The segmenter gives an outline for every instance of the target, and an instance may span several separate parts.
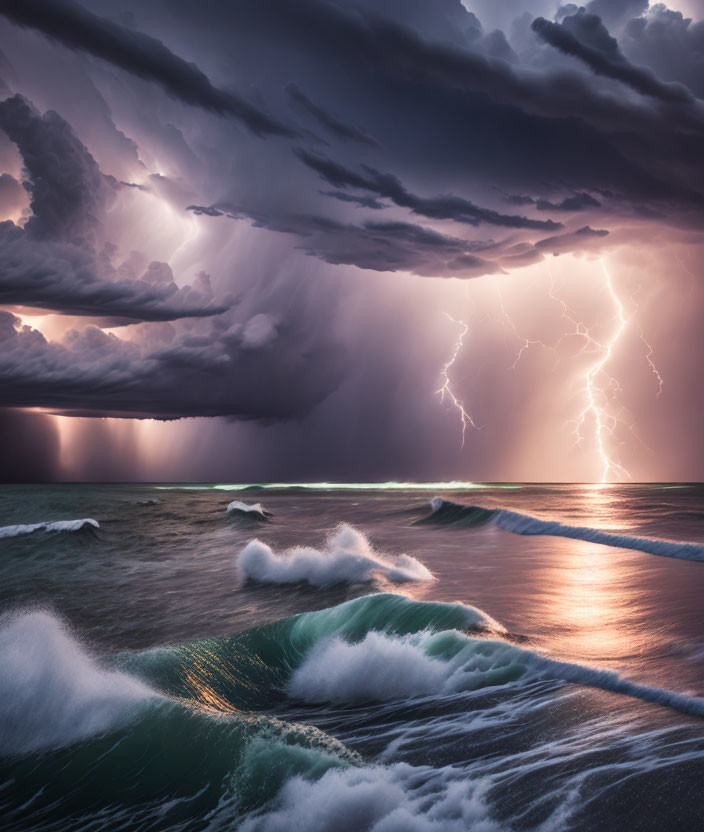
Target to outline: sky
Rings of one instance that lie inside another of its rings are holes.
[[[583,6],[551,0],[290,0],[4,0],[0,16],[0,481],[70,481],[698,481],[704,479],[704,326],[704,0],[592,0]]]

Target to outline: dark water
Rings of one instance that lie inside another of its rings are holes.
[[[233,491],[220,487],[94,486],[0,487],[0,800],[3,829],[86,829],[423,830],[699,830],[704,823],[704,486],[497,486],[466,489],[264,489]],[[6,527],[84,519],[97,521],[77,529],[46,526],[32,530]],[[225,510],[234,499],[270,512]]]

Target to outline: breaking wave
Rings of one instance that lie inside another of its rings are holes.
[[[121,672],[100,667],[81,645],[70,636],[62,622],[50,614],[41,610],[3,617],[0,621],[0,754],[17,753],[64,746],[105,731],[121,723],[139,706],[157,695],[144,684]]]
[[[53,615],[38,610],[0,618],[0,782],[12,780],[12,803],[0,789],[0,811],[12,831],[31,827],[39,816],[52,828],[78,828],[91,813],[99,812],[102,828],[192,828],[195,819],[207,818],[209,829],[236,828],[251,832],[281,832],[291,829],[407,830],[411,832],[456,832],[470,828],[499,830],[486,799],[491,780],[452,766],[364,765],[358,755],[318,728],[265,715],[265,711],[298,701],[339,704],[445,696],[487,689],[529,694],[537,680],[598,688],[703,717],[704,700],[631,682],[612,672],[553,660],[500,639],[501,627],[481,611],[463,604],[413,601],[399,595],[383,593],[358,598],[335,607],[298,615],[231,635],[95,659]],[[456,698],[452,719],[475,706]]]
[[[261,503],[249,504],[236,500],[229,503],[226,510],[231,516],[247,519],[260,520],[266,520],[272,516],[270,512],[265,510]]]
[[[524,535],[543,535],[577,539],[613,547],[629,549],[660,556],[695,561],[704,561],[704,544],[681,542],[618,534],[589,527],[571,526],[555,521],[547,521],[523,514],[504,509],[490,509],[474,506],[467,506],[448,501],[436,496],[430,501],[431,514],[420,522],[435,523],[471,527],[490,523],[515,534]]]
[[[285,689],[293,669],[301,665],[315,646],[333,637],[351,643],[362,642],[369,633],[398,637],[428,631],[458,630],[491,633],[505,632],[501,625],[480,610],[462,603],[419,602],[391,593],[379,593],[358,598],[330,608],[296,615],[286,619],[230,635],[217,637],[189,644],[158,648],[138,653],[125,654],[116,660],[120,669],[135,674],[156,690],[166,690],[178,697],[227,710],[258,710],[285,702]]]
[[[309,547],[296,547],[282,554],[275,553],[267,544],[255,539],[244,546],[237,559],[237,566],[244,577],[263,583],[293,583],[306,582],[318,586],[329,586],[337,583],[370,581],[379,575],[393,582],[424,581],[433,580],[433,575],[419,560],[404,554],[394,558],[384,556],[374,551],[366,537],[360,532],[344,523],[328,539],[325,548],[319,550]]]
[[[488,803],[485,798],[489,786],[480,779],[470,778],[449,766],[439,769],[398,763],[389,767],[375,766],[328,770],[318,781],[311,781],[297,775],[284,785],[271,808],[251,814],[239,827],[242,832],[271,832],[347,830],[378,832],[466,832],[471,829],[481,832],[498,832],[506,827],[490,819]]]
[[[611,671],[555,660],[503,641],[476,639],[456,630],[425,632],[396,636],[375,632],[368,633],[362,641],[351,643],[339,637],[331,638],[318,643],[292,675],[286,689],[291,696],[310,702],[328,702],[339,704],[453,694],[506,685],[522,679],[526,681],[557,681],[595,688],[635,698],[648,703],[666,706],[694,716],[704,716],[704,699],[632,682]]]
[[[23,524],[0,527],[0,538],[13,537],[32,533],[40,531],[56,532],[65,531],[78,531],[85,528],[99,528],[99,524],[96,520],[89,518],[84,519],[53,521],[31,524]]]

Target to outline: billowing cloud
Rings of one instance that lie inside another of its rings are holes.
[[[213,325],[207,332],[159,333],[141,343],[121,339],[94,326],[69,331],[62,342],[48,341],[40,332],[22,324],[20,318],[0,310],[0,405],[4,407],[28,406],[48,408],[83,416],[126,416],[168,419],[192,416],[222,416],[246,419],[277,420],[301,417],[334,389],[337,358],[328,348],[323,355],[312,348],[301,333],[262,314],[242,323]]]
[[[100,243],[102,228],[110,187],[94,159],[65,120],[52,110],[42,115],[22,96],[17,95],[0,102],[0,127],[17,146],[24,164],[32,214],[22,228],[9,221],[0,223],[0,303],[49,309],[76,315],[96,316],[127,321],[152,321],[209,316],[223,312],[227,307],[214,302],[212,294],[191,286],[178,287],[167,264],[152,263],[141,275],[134,272],[129,260],[117,266],[113,263],[114,247]]]

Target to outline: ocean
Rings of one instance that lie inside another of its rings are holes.
[[[704,821],[704,485],[332,484],[256,486],[165,484],[0,486],[0,814],[3,830],[179,830],[439,832],[513,830],[699,830]]]

